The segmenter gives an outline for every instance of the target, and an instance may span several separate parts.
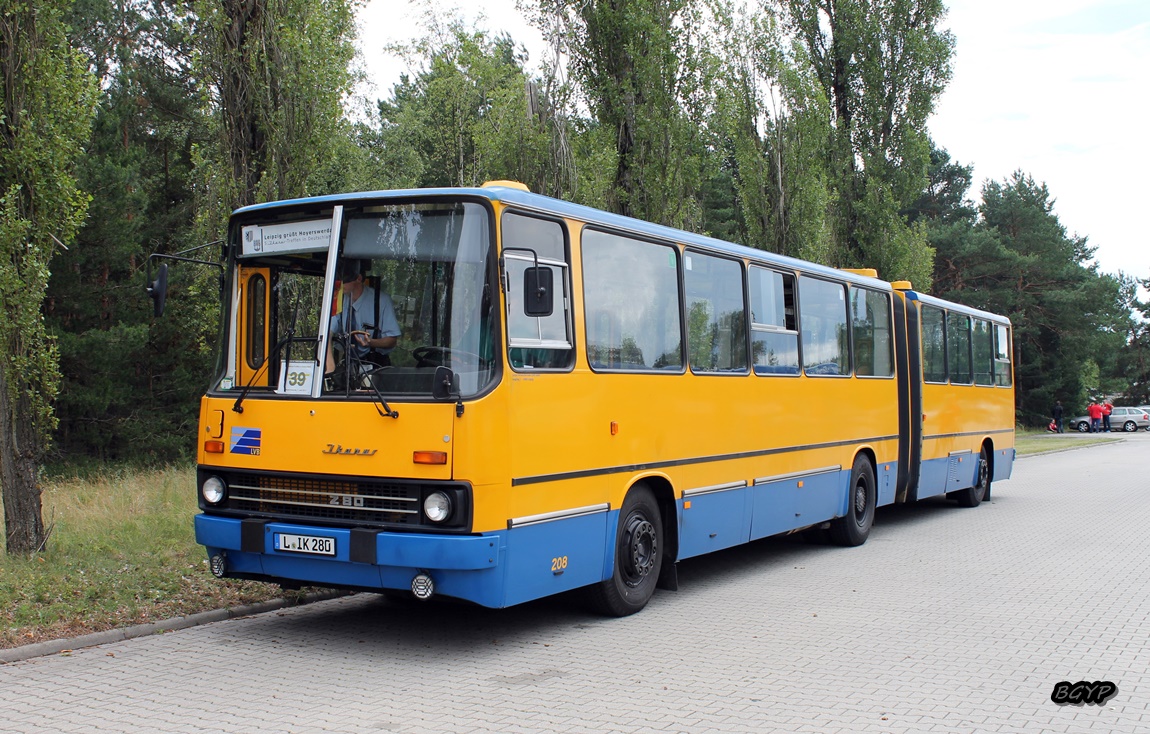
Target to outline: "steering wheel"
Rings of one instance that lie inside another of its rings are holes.
[[[417,367],[445,366],[454,359],[469,365],[477,366],[484,360],[478,355],[473,353],[446,347],[428,345],[417,347],[411,351],[412,356],[417,360]]]

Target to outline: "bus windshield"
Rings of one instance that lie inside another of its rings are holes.
[[[376,393],[388,398],[430,399],[436,367],[447,366],[454,374],[453,394],[465,397],[487,390],[496,373],[493,340],[496,326],[491,302],[493,269],[487,209],[473,202],[349,206],[342,214],[334,265],[329,260],[333,214],[252,212],[233,231],[239,236],[236,277],[240,280],[235,307],[234,387],[270,388],[281,394],[346,396]]]

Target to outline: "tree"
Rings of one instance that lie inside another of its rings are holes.
[[[82,187],[93,195],[88,218],[72,246],[53,257],[50,293],[45,308],[49,328],[59,344],[62,384],[55,410],[60,422],[53,443],[59,453],[74,461],[89,456],[101,460],[168,461],[187,456],[194,444],[190,437],[197,415],[197,401],[212,360],[206,334],[214,335],[216,323],[204,323],[201,315],[181,298],[172,299],[163,323],[150,323],[151,303],[142,296],[145,260],[151,251],[177,251],[194,245],[193,147],[205,144],[204,131],[210,127],[201,106],[192,70],[194,18],[186,0],[83,0],[73,8],[69,23],[74,42],[99,76],[100,95],[91,140],[77,170]]]
[[[613,172],[605,196],[607,208],[621,214],[683,228],[697,228],[701,220],[701,195],[706,174],[706,120],[712,105],[710,88],[715,66],[702,41],[703,5],[697,0],[588,0],[581,2],[542,0],[543,17],[554,18],[563,29],[573,77],[594,120],[594,129],[613,150]]]
[[[1099,272],[1091,260],[1094,251],[1083,237],[1069,236],[1053,211],[1055,205],[1046,186],[1018,171],[1005,183],[990,181],[983,186],[979,220],[975,224],[959,219],[933,229],[933,243],[938,253],[935,263],[935,293],[939,296],[1011,317],[1014,332],[1016,393],[1020,420],[1032,424],[1045,423],[1053,401],[1061,399],[1072,411],[1090,396],[1084,375],[1097,369],[1097,355],[1117,350],[1125,336],[1129,314],[1121,304],[1119,280]]]
[[[214,144],[201,149],[200,165],[206,196],[200,204],[208,235],[220,233],[228,212],[237,207],[270,200],[325,193],[316,189],[315,180],[331,185],[329,175],[312,180],[319,171],[327,172],[324,161],[345,150],[341,143],[349,135],[342,104],[356,80],[349,66],[354,54],[354,0],[196,0],[200,62],[198,72],[206,83],[206,96],[214,115]]]
[[[1125,277],[1123,281],[1123,299],[1137,316],[1130,320],[1130,331],[1127,344],[1122,351],[1121,373],[1125,381],[1127,397],[1136,405],[1145,405],[1150,402],[1150,300],[1141,300],[1138,296],[1139,286],[1144,292],[1150,290],[1150,278],[1140,281]]]
[[[5,91],[0,121],[0,310],[0,464],[8,552],[18,555],[35,552],[47,542],[41,514],[39,465],[54,427],[53,403],[59,380],[56,346],[47,333],[41,311],[49,276],[49,264],[53,251],[72,240],[85,215],[88,198],[77,186],[74,169],[89,133],[95,86],[81,56],[69,46],[62,17],[68,6],[66,0],[40,0],[35,3],[0,0],[0,73]]]
[[[877,267],[884,277],[913,280],[921,289],[929,286],[931,252],[922,227],[907,224],[901,212],[918,198],[924,186],[930,150],[924,124],[950,78],[954,39],[949,32],[937,29],[946,12],[941,0],[784,0],[786,26],[797,38],[794,63],[811,68],[830,107],[831,125],[825,155],[833,198],[831,212],[834,222],[834,265]]]
[[[491,38],[485,31],[468,29],[456,15],[441,21],[428,12],[428,35],[408,46],[397,48],[417,72],[402,77],[389,98],[378,103],[380,125],[378,150],[385,156],[402,164],[388,167],[390,186],[475,186],[492,179],[512,179],[526,184],[532,191],[562,197],[574,194],[569,152],[560,145],[567,138],[566,120],[544,91],[546,87],[523,70],[524,57],[507,35]]]
[[[832,197],[826,159],[826,143],[831,133],[828,103],[809,66],[792,63],[777,15],[768,9],[757,15],[720,5],[720,21],[724,70],[717,82],[716,126],[722,141],[719,146],[724,153],[723,169],[730,172],[743,225],[741,242],[753,247],[828,264],[833,261],[830,211]]]

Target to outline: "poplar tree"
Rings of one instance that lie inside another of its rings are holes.
[[[214,114],[215,144],[200,149],[205,196],[200,204],[208,234],[218,235],[231,209],[257,202],[324,193],[333,182],[327,164],[338,158],[351,134],[342,109],[344,100],[351,92],[356,78],[350,66],[355,53],[354,0],[196,0],[201,76],[205,84],[205,102]]]
[[[602,143],[612,149],[612,172],[606,187],[606,206],[614,212],[668,225],[697,230],[701,226],[704,182],[708,178],[708,115],[714,104],[710,90],[715,75],[715,59],[706,49],[706,12],[701,0],[540,0],[541,20],[556,19],[563,32],[573,78]]]
[[[69,46],[62,17],[69,4],[66,0],[0,0],[0,76],[5,90],[0,115],[0,429],[0,488],[3,494],[7,552],[28,555],[43,548],[47,539],[42,517],[39,467],[55,424],[52,403],[60,383],[55,342],[48,335],[41,309],[47,288],[52,253],[71,242],[85,215],[89,197],[79,189],[73,169],[88,137],[96,88],[82,57]]]
[[[832,262],[835,266],[874,267],[887,279],[910,279],[919,289],[929,287],[933,254],[923,227],[908,225],[902,211],[913,204],[925,187],[931,147],[925,131],[926,122],[950,77],[954,35],[939,27],[947,12],[941,0],[783,0],[787,29],[797,37],[795,62],[812,70],[830,109],[830,121],[825,154],[832,192],[831,213],[835,223]]]

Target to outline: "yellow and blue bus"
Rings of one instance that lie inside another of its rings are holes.
[[[460,600],[499,608],[582,587],[602,612],[621,616],[643,609],[657,587],[675,588],[678,561],[769,536],[815,528],[843,546],[865,543],[878,507],[942,494],[970,507],[989,497],[992,481],[1009,477],[1015,452],[1010,327],[1008,319],[933,298],[865,271],[844,271],[772,254],[530,193],[511,181],[481,187],[373,192],[275,202],[242,208],[233,213],[224,247],[225,297],[218,368],[200,409],[196,535],[216,576]],[[151,290],[161,304],[167,269]]]

